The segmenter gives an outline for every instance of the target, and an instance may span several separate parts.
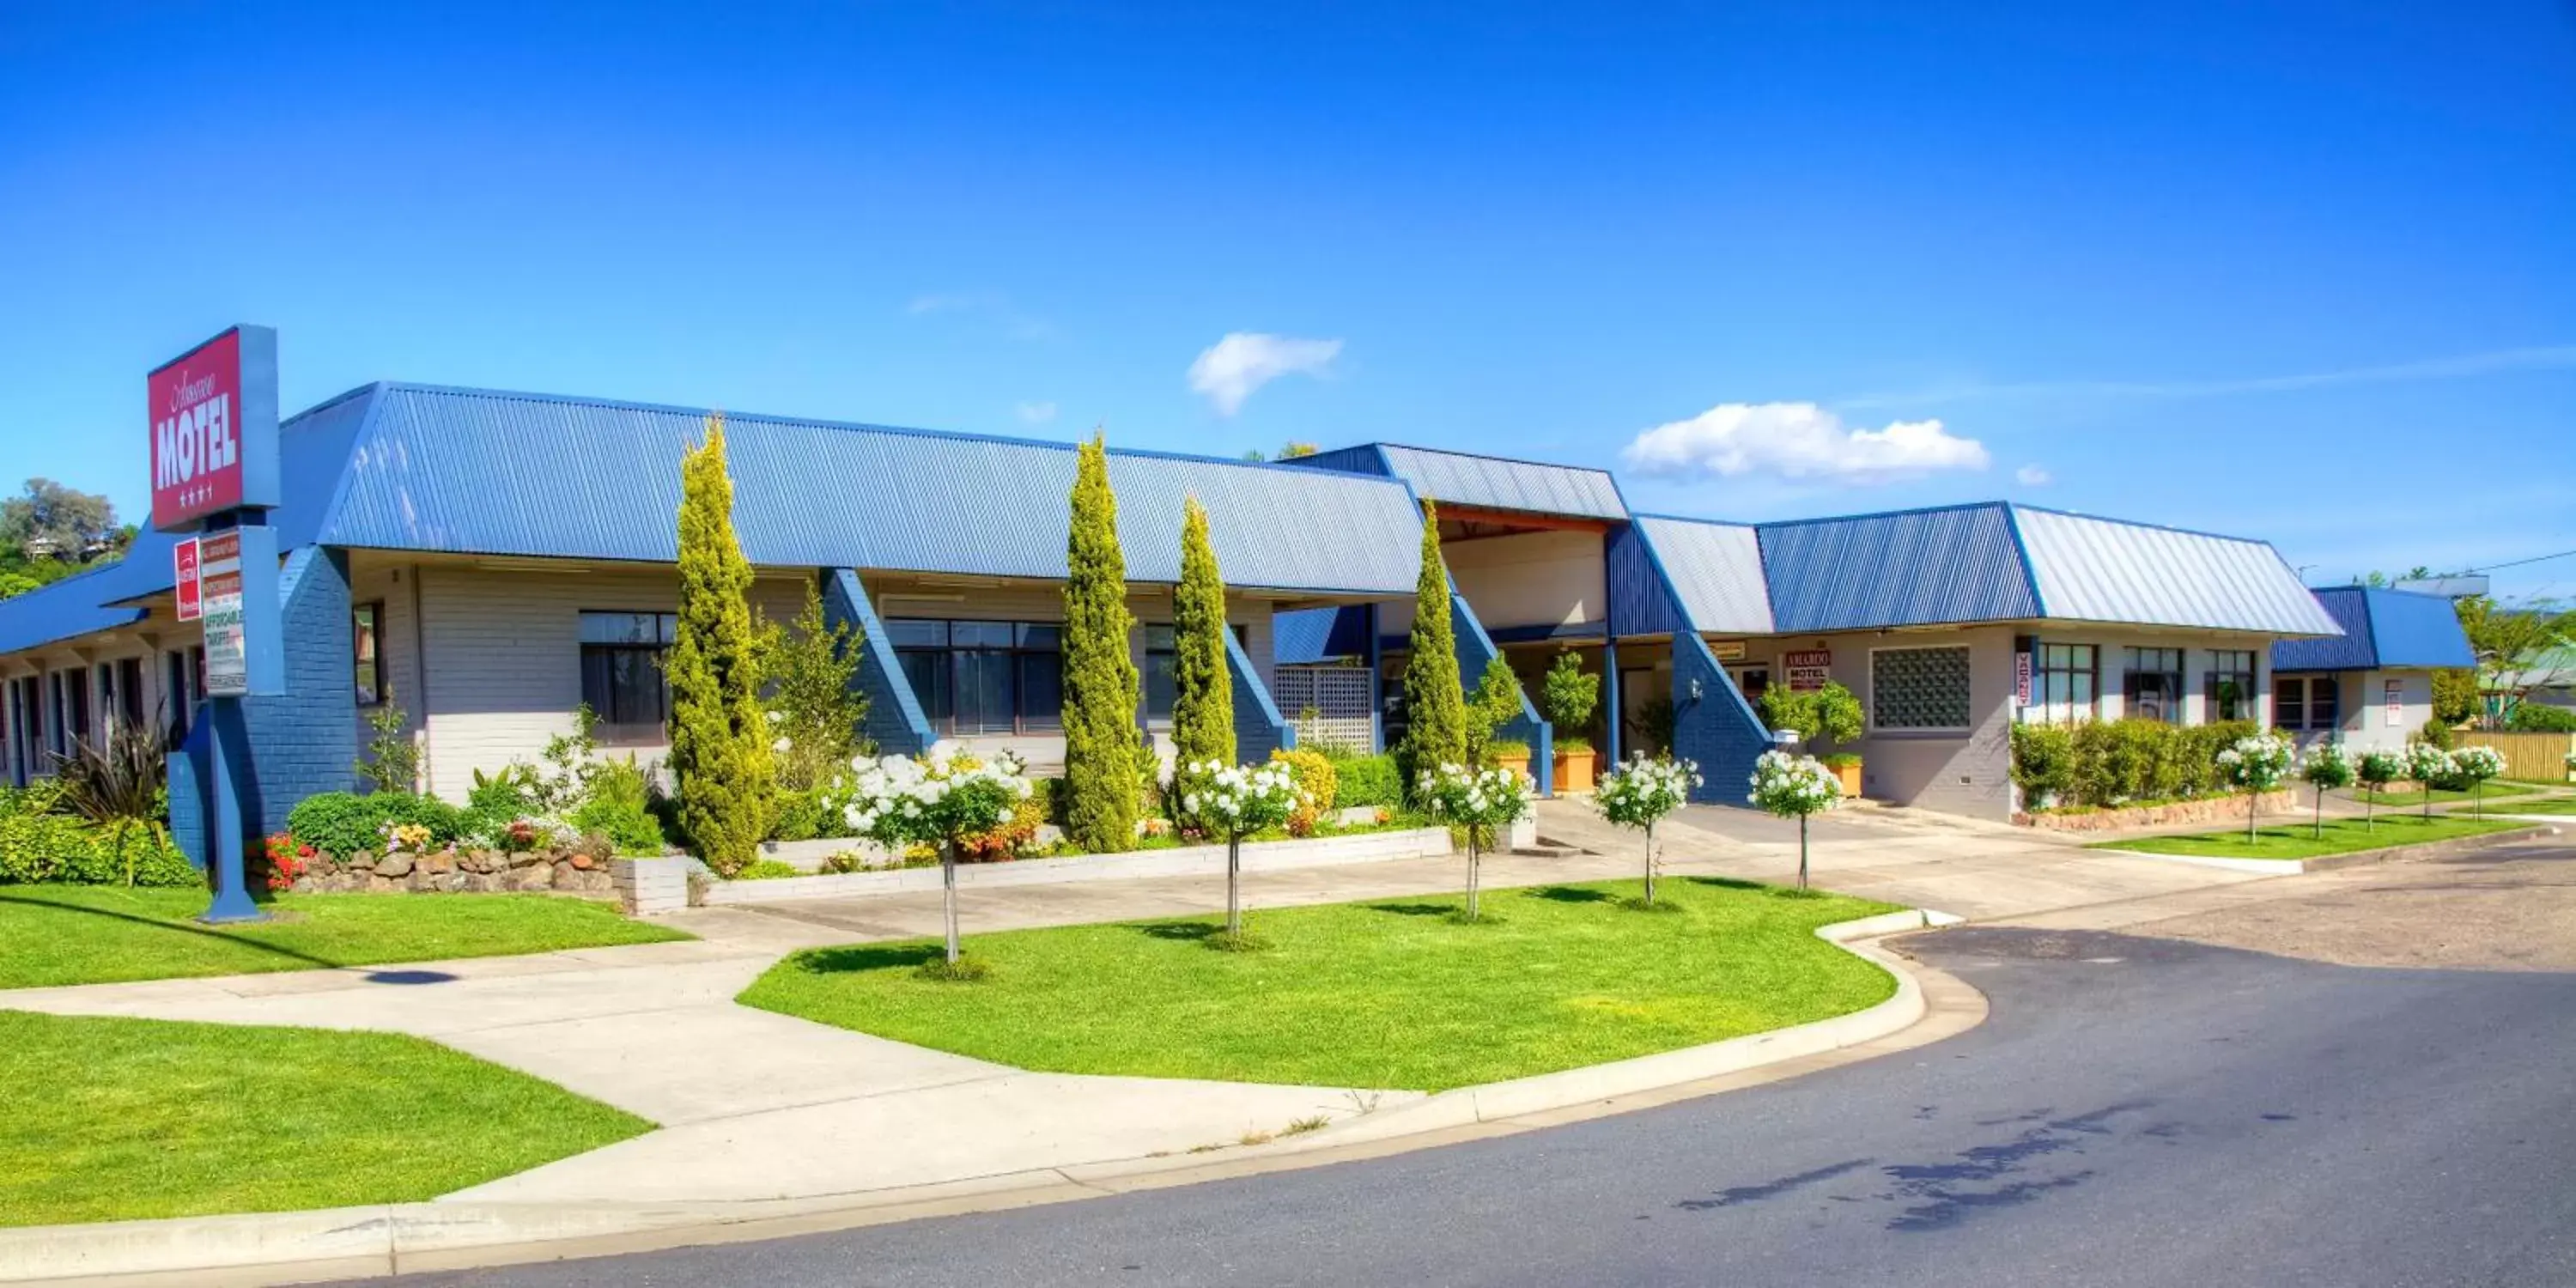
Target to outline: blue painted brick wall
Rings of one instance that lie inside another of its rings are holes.
[[[1292,749],[1295,745],[1295,730],[1284,719],[1250,659],[1232,632],[1225,633],[1228,668],[1232,683],[1232,700],[1238,760],[1242,763],[1265,762],[1274,750]]]
[[[1768,732],[1701,637],[1693,632],[1674,636],[1673,698],[1675,705],[1675,754],[1697,763],[1704,783],[1690,794],[1692,801],[1744,806],[1755,761],[1770,745]],[[1700,685],[1701,695],[1696,701],[1688,696],[1694,680]]]
[[[356,789],[354,766],[358,753],[350,593],[345,552],[307,546],[289,554],[279,578],[287,692],[241,701],[250,762],[244,775],[245,854],[259,853],[260,837],[283,829],[291,808],[310,794]],[[173,758],[172,819],[174,832],[191,860],[203,866],[203,798],[197,785],[204,772],[202,733],[212,722],[194,720],[186,756]]]
[[[1472,695],[1489,663],[1500,653],[1464,598],[1453,587],[1451,599],[1455,645],[1463,690]],[[1524,686],[1520,715],[1502,725],[1496,735],[1499,739],[1521,741],[1531,748],[1530,764],[1537,791],[1541,796],[1552,796],[1552,726],[1538,714]]]
[[[865,729],[880,755],[919,755],[936,741],[890,641],[853,569],[829,569],[821,571],[824,609],[828,622],[851,625],[860,642],[860,663],[855,681],[869,700]]]

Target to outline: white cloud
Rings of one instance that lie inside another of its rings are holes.
[[[1056,417],[1059,409],[1056,403],[1049,401],[1044,402],[1021,402],[1016,405],[1016,412],[1020,420],[1027,424],[1038,425],[1053,421]]]
[[[1344,345],[1341,339],[1303,339],[1263,333],[1230,333],[1196,357],[1187,374],[1191,389],[1207,397],[1221,415],[1233,416],[1253,392],[1280,376],[1295,374],[1324,377]]]
[[[1838,407],[1860,408],[1993,399],[2068,399],[2135,400],[2186,399],[2303,391],[2321,388],[2456,379],[2522,371],[2564,370],[2576,366],[2576,345],[2548,345],[2364,367],[2236,379],[2185,381],[2109,381],[2089,380],[1992,383],[1973,381],[1896,394],[1873,394],[1836,400]]]
[[[2047,486],[2054,480],[2049,470],[2036,464],[2026,464],[2018,469],[2015,474],[2016,481],[2023,486],[2033,488]]]
[[[1857,485],[1881,483],[1947,470],[1985,470],[1991,456],[1980,442],[1950,435],[1939,420],[1898,421],[1879,429],[1847,427],[1836,414],[1809,402],[1724,403],[1688,420],[1667,423],[1639,434],[1622,453],[1627,466],[1647,476],[1686,477],[1695,475],[1738,476],[1763,472],[1786,479]]]

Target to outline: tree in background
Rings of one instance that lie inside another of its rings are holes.
[[[1184,767],[1205,764],[1232,767],[1236,764],[1236,743],[1230,672],[1227,664],[1225,584],[1209,537],[1207,515],[1194,496],[1186,501],[1181,547],[1181,573],[1174,600],[1173,737],[1175,760]]]
[[[786,629],[765,631],[761,652],[777,785],[788,791],[807,792],[830,785],[848,769],[853,758],[871,749],[863,731],[870,704],[855,682],[860,660],[858,634],[850,624],[828,620],[816,582],[808,580],[801,610]]]
[[[1489,660],[1474,691],[1464,699],[1467,765],[1484,768],[1494,761],[1495,735],[1501,727],[1522,714],[1524,692],[1519,678],[1504,658],[1498,654]]]
[[[0,502],[0,600],[22,594],[95,566],[122,558],[137,531],[130,525],[120,525],[107,497],[75,490],[45,478],[28,479],[23,494]]]
[[[1417,784],[1423,775],[1442,766],[1465,763],[1468,750],[1464,692],[1456,651],[1449,585],[1439,539],[1436,506],[1426,500],[1416,601],[1404,680],[1406,729],[1399,748],[1399,769],[1406,784]]]
[[[733,491],[728,472],[721,415],[707,419],[705,442],[683,454],[677,545],[680,583],[677,633],[666,662],[671,699],[671,768],[678,786],[680,828],[698,857],[727,878],[751,862],[768,830],[773,778],[772,738],[761,699],[760,635],[747,600],[754,576],[732,526]]]
[[[1108,853],[1132,848],[1140,792],[1139,675],[1129,648],[1134,621],[1128,607],[1122,548],[1117,533],[1115,497],[1108,476],[1104,439],[1098,434],[1080,447],[1076,480],[1072,492],[1063,642],[1063,725],[1065,744],[1064,828],[1069,838],[1087,852]]]
[[[2477,678],[2482,716],[2506,716],[2526,698],[2533,685],[2532,663],[2544,652],[2565,645],[2571,632],[2576,632],[2576,613],[2557,600],[2535,599],[2508,608],[2488,596],[2469,596],[2455,601],[2455,608],[2478,665]]]

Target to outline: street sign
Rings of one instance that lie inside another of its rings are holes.
[[[206,693],[220,697],[241,697],[250,694],[241,529],[233,529],[206,535],[198,539],[198,577],[206,663]]]
[[[152,482],[152,524],[161,531],[186,531],[211,515],[242,508],[271,509],[281,504],[277,450],[277,385],[275,332],[267,327],[236,326],[147,375],[148,437]]]
[[[202,594],[200,578],[201,559],[198,538],[191,537],[179,541],[174,547],[176,620],[183,622],[200,620],[202,614]]]

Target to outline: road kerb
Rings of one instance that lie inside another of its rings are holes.
[[[1751,1085],[1950,1036],[1983,1020],[1984,1001],[1970,986],[1869,942],[1879,937],[1957,922],[1946,914],[1907,910],[1818,928],[1815,934],[1887,969],[1898,983],[1894,996],[1860,1012],[1793,1027],[1609,1064],[1460,1089],[1306,1134],[1210,1154],[1102,1162],[884,1190],[747,1203],[591,1204],[410,1203],[321,1210],[0,1229],[0,1284],[76,1284],[83,1288],[228,1288],[535,1262],[767,1239],[915,1219],[1007,1209],[1363,1159],[1581,1120]],[[1939,1023],[1925,1026],[1927,983],[1946,1000]]]

